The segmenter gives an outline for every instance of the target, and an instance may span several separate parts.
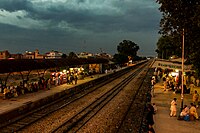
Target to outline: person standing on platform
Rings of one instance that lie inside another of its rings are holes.
[[[4,93],[3,92],[4,96],[4,99],[10,98],[8,97],[9,95],[10,90],[5,86],[4,87],[4,91],[3,89]]]
[[[199,95],[197,91],[198,90],[195,90],[193,96],[193,103],[198,109],[198,103]]]
[[[0,93],[4,92],[3,91],[2,84],[0,82]]]
[[[160,77],[161,79],[160,74],[161,73],[159,69],[157,73],[158,81],[160,81]]]
[[[166,91],[167,87],[167,81],[164,81],[163,86],[164,84],[164,90],[162,91]]]
[[[105,71],[105,74],[109,73],[108,72],[107,68]]]
[[[174,98],[171,102],[171,107],[170,108],[171,112],[170,113],[170,117],[176,117],[177,109],[176,105],[177,106],[176,100],[177,102],[177,98]]]
[[[154,133],[155,132],[153,128],[154,122],[153,116],[154,114],[154,109],[152,105],[150,104],[147,105],[148,112],[146,117],[148,128],[148,133]]]
[[[151,86],[154,86],[156,84],[156,80],[154,75],[151,80]]]
[[[196,85],[198,88],[199,84],[199,79],[196,79]]]
[[[154,96],[154,85],[156,84],[155,77],[152,77],[151,82],[151,94],[153,98]]]
[[[74,80],[76,85],[77,83],[78,77],[76,72],[74,75]]]
[[[49,77],[47,80],[47,87],[49,91],[51,87],[51,79]]]
[[[154,102],[152,105],[154,109],[154,114],[156,114],[158,110],[156,104]]]
[[[190,85],[190,94],[193,94],[194,92],[194,88],[195,86],[193,82],[191,82]]]

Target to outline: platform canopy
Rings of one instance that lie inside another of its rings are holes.
[[[153,62],[152,68],[156,68],[157,66],[157,68],[166,69],[173,69],[175,72],[175,70],[182,71],[182,64],[180,59],[178,60],[169,60],[159,59],[155,59],[154,64]],[[184,71],[187,72],[192,71],[192,65],[185,65],[184,63]]]
[[[0,60],[0,74],[3,73],[19,72],[22,71],[28,71],[42,69],[46,69],[60,67],[76,65],[93,64],[102,64],[110,62],[106,59],[102,58],[90,58],[92,59],[78,58],[73,59],[69,58],[70,59],[66,58],[68,59],[20,59],[4,60]]]

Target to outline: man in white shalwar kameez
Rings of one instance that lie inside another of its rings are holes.
[[[176,107],[177,105],[176,100],[178,99],[174,98],[171,103],[170,111],[171,109],[170,117],[172,117],[172,116],[176,117],[176,113],[177,111]]]

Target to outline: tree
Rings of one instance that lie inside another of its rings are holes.
[[[79,57],[73,52],[70,52],[68,58],[72,58],[70,59],[74,58],[72,59],[77,58]]]
[[[66,54],[62,54],[61,58],[62,58],[66,59],[67,57],[67,55]]]
[[[182,41],[182,37],[183,31],[184,28],[185,34],[185,54],[188,58],[191,53],[195,52],[198,46],[200,40],[199,38],[200,34],[199,30],[200,30],[199,20],[200,16],[199,12],[200,8],[199,4],[199,0],[157,0],[157,2],[161,5],[159,9],[162,13],[163,16],[161,20],[160,25],[161,28],[160,33],[163,35],[169,35],[176,39],[173,41],[177,43]],[[179,44],[181,48],[181,43],[179,43]]]
[[[134,60],[138,60],[137,51],[139,50],[139,46],[135,43],[129,40],[123,40],[122,43],[121,41],[117,47],[118,54],[115,54],[113,58],[113,61],[118,64],[123,64],[128,62],[130,58],[131,59]]]
[[[129,61],[128,56],[120,54],[115,54],[113,58],[113,61],[117,64],[124,64],[128,62]]]
[[[139,50],[139,46],[135,43],[129,40],[123,40],[122,43],[121,41],[117,47],[118,52],[120,55],[124,55],[132,57],[133,60],[137,55],[137,51]]]
[[[198,57],[200,50],[200,37],[199,39],[200,33],[200,9],[199,0],[157,0],[157,3],[161,4],[159,9],[162,13],[162,18],[160,22],[160,26],[161,28],[159,32],[160,34],[173,37],[173,41],[177,46],[182,47],[181,43],[182,41],[183,30],[184,28],[185,46],[185,58],[190,60],[191,62],[195,67],[198,73],[199,71],[200,73],[200,66],[199,62]]]
[[[158,57],[164,59],[169,59],[170,56],[175,55],[180,56],[181,54],[181,52],[180,47],[173,42],[173,38],[170,36],[161,36],[158,41],[157,43],[157,47],[156,52],[158,53]]]

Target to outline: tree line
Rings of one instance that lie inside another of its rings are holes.
[[[194,69],[196,70],[197,76],[200,76],[200,55],[199,57],[200,49],[200,4],[199,6],[200,1],[198,0],[157,0],[156,2],[160,5],[159,9],[162,14],[162,17],[160,21],[160,28],[159,32],[161,35],[157,43],[157,47],[156,51],[158,54],[158,58],[168,59],[170,56],[175,55],[179,57],[181,57],[182,53],[182,49],[183,39],[184,41],[184,58],[187,59],[187,63],[189,63],[193,64]]]

